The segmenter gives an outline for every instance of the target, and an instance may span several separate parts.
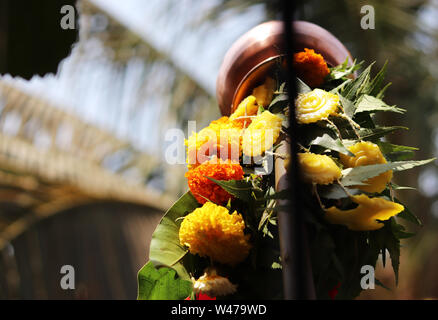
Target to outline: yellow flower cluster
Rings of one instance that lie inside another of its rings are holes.
[[[258,111],[259,107],[258,107],[256,98],[253,95],[249,96],[241,102],[235,112],[231,115],[229,119],[238,127],[246,128],[252,121],[252,117],[256,115]]]
[[[244,235],[245,224],[241,215],[236,212],[230,214],[226,208],[207,201],[201,208],[198,208],[184,218],[179,231],[179,238],[182,245],[187,246],[192,254],[197,254],[203,257],[209,257],[213,260],[223,264],[227,264],[233,266],[243,261],[247,256],[251,247],[249,240],[249,235]]]
[[[215,121],[212,121],[209,126],[197,133],[193,133],[185,143],[187,147],[187,161],[189,169],[194,168],[210,159],[210,157],[215,156],[224,160],[232,159],[232,160],[237,162],[241,154],[241,129],[235,126],[232,121],[230,121],[228,117],[223,117]]]
[[[266,150],[270,149],[279,138],[282,124],[282,118],[267,111],[265,111],[257,115],[260,107],[268,106],[272,99],[275,90],[276,82],[271,78],[267,78],[266,82],[253,90],[253,94],[244,99],[238,106],[230,117],[223,117],[210,123],[210,125],[197,133],[193,133],[185,142],[187,149],[187,158],[188,168],[192,169],[207,161],[214,155],[223,160],[231,160],[237,162],[242,154],[242,149],[246,156],[256,157],[264,154]]]
[[[333,224],[339,224],[347,226],[349,229],[357,231],[365,231],[376,230],[381,228],[385,225],[377,220],[383,221],[387,220],[396,215],[404,210],[404,207],[400,204],[380,198],[371,198],[363,194],[355,196],[351,197],[352,201],[359,205],[355,208],[350,210],[341,210],[335,207],[332,207],[326,210],[326,219]]]
[[[315,122],[326,119],[331,115],[336,115],[339,108],[339,96],[335,94],[330,93],[320,89],[314,89],[313,91],[304,94],[300,94],[296,100],[296,111],[298,123],[307,124]]]
[[[263,107],[267,107],[271,103],[274,93],[276,85],[276,81],[272,78],[268,77],[263,85],[259,86],[254,89],[252,94],[256,99],[258,105]]]
[[[341,177],[341,170],[331,158],[325,155],[322,155],[310,153],[298,153],[298,159],[299,165],[303,180],[306,182],[320,184],[324,185],[332,183]]]
[[[245,131],[243,137],[242,141],[242,145],[243,153],[248,156],[256,157],[262,155],[265,151],[269,150],[278,139],[280,135],[282,124],[282,120],[279,116],[275,115],[268,111],[265,111],[256,117]]]
[[[353,153],[355,157],[351,157],[340,153],[340,160],[344,167],[348,168],[352,168],[362,166],[377,164],[383,164],[387,163],[378,145],[374,144],[370,142],[359,142],[349,148],[349,151]],[[380,193],[385,189],[387,184],[391,181],[393,175],[392,171],[387,171],[375,177],[369,179],[365,181],[366,185],[360,185],[355,187],[366,192],[373,193]]]

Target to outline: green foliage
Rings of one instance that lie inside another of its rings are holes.
[[[165,267],[155,268],[152,262],[148,262],[138,273],[138,300],[181,300],[187,298],[192,292],[192,282],[190,281],[179,279],[176,274],[175,270]]]
[[[250,181],[244,180],[237,180],[221,181],[214,179],[210,177],[205,177],[214,182],[226,191],[237,198],[247,202],[251,202],[254,199],[252,195],[253,187]]]
[[[149,259],[157,266],[166,266],[175,269],[179,276],[183,279],[191,279],[187,271],[180,260],[187,254],[187,249],[182,246],[179,242],[179,229],[181,222],[181,218],[199,207],[199,204],[189,191],[187,192],[168,210],[154,232],[151,241]]]
[[[340,153],[351,156],[354,156],[344,145],[342,141],[338,138],[333,138],[328,134],[323,134],[323,135],[316,138],[310,142],[310,146],[315,145],[321,146],[327,149],[339,152]]]
[[[342,185],[347,186],[364,185],[363,181],[367,180],[380,174],[390,170],[397,171],[402,171],[411,169],[418,166],[422,166],[435,161],[435,158],[432,159],[419,161],[406,161],[390,162],[385,164],[381,164],[362,166],[347,169],[343,170],[342,174],[343,176],[341,180]]]
[[[352,156],[348,148],[361,141],[366,140],[377,144],[388,161],[386,164],[367,165],[343,169],[340,184],[335,183],[327,186],[318,186],[315,190],[322,205],[327,207],[335,205],[339,208],[347,210],[355,207],[350,197],[364,192],[353,187],[364,185],[366,180],[389,170],[397,172],[432,163],[435,159],[418,161],[412,160],[416,148],[392,144],[381,139],[398,130],[407,128],[397,126],[383,127],[376,124],[372,115],[378,112],[392,112],[404,114],[406,110],[386,104],[382,99],[388,86],[383,83],[387,65],[373,77],[371,73],[373,64],[369,66],[354,79],[350,76],[358,70],[356,64],[350,67],[345,63],[332,69],[324,88],[339,96],[341,109],[340,115],[331,117],[329,122],[321,121],[315,124],[301,125],[299,144],[315,153],[328,153],[336,162],[340,154]],[[380,255],[385,265],[388,252],[397,282],[400,259],[400,240],[414,236],[393,218],[383,222],[384,226],[379,230],[363,232],[353,231],[342,225],[331,225],[324,219],[325,211],[315,207],[316,200],[313,194],[306,202],[313,217],[308,217],[314,279],[318,298],[329,299],[328,292],[341,283],[337,299],[351,299],[361,293],[360,281],[363,276],[360,272],[360,268],[365,265],[375,266]],[[422,222],[405,206],[405,210],[397,216],[418,226]],[[389,188],[380,196],[392,199]],[[391,184],[398,190],[407,189]]]
[[[353,231],[342,225],[331,225],[325,218],[325,208],[335,206],[342,210],[353,209],[355,204],[350,196],[365,193],[357,188],[367,180],[389,170],[397,172],[428,164],[435,160],[408,160],[414,157],[415,148],[392,144],[381,139],[403,127],[380,127],[374,121],[373,114],[381,111],[404,113],[403,109],[388,105],[382,100],[386,87],[383,82],[386,66],[373,77],[371,73],[372,65],[368,66],[357,78],[353,77],[362,63],[349,66],[347,61],[342,65],[332,69],[323,88],[339,96],[340,106],[338,114],[311,124],[299,124],[296,140],[302,150],[320,154],[327,154],[341,167],[340,154],[354,156],[347,148],[361,141],[369,141],[378,144],[388,163],[345,168],[340,179],[329,185],[319,186],[309,186],[293,185],[300,189],[305,219],[307,225],[314,280],[318,298],[328,299],[330,290],[340,285],[338,299],[350,299],[361,293],[361,267],[365,265],[376,266],[379,256],[385,265],[388,252],[397,282],[400,259],[400,240],[414,236],[393,217],[382,222],[383,228],[372,231]],[[237,266],[232,267],[215,264],[238,288],[237,293],[226,298],[232,299],[253,298],[281,298],[281,266],[278,236],[277,211],[289,209],[286,201],[291,190],[275,191],[273,173],[258,175],[253,166],[246,165],[244,179],[225,181],[208,178],[234,197],[227,205],[228,211],[242,214],[246,227],[245,232],[250,234],[252,247],[248,258]],[[165,296],[171,296],[169,292],[162,293],[159,288],[162,283],[175,288],[173,293],[181,291],[178,296],[188,295],[192,292],[186,286],[192,276],[197,277],[212,263],[208,259],[193,255],[179,243],[179,226],[185,216],[200,206],[189,191],[168,211],[154,233],[151,245],[150,262],[139,274],[139,294],[148,299]],[[289,107],[289,101],[283,79],[277,79],[277,83],[282,83],[267,110],[283,116]],[[399,218],[419,226],[422,222],[404,205],[404,211],[399,214]],[[392,184],[381,194],[366,194],[371,197],[382,197],[397,202],[391,191],[404,189]],[[298,79],[298,93],[305,93],[311,90],[305,83]]]

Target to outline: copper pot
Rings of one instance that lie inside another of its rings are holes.
[[[282,21],[269,21],[253,28],[238,39],[227,52],[221,66],[217,80],[217,99],[222,115],[229,115],[233,112],[243,98],[250,94],[252,89],[265,78],[267,74],[286,52],[284,41],[284,27]],[[340,41],[328,31],[312,23],[297,20],[293,25],[294,38],[295,42],[294,47],[296,52],[301,51],[305,48],[310,48],[323,55],[328,64],[333,66],[344,62],[347,57],[352,61],[350,53]]]

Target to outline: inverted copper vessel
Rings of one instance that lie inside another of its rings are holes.
[[[261,82],[286,52],[283,21],[269,21],[253,28],[238,39],[227,52],[219,72],[216,91],[219,107],[223,115],[230,115],[235,109],[243,98],[250,94],[252,89]],[[322,55],[329,65],[335,66],[343,62],[348,58],[352,61],[350,53],[340,41],[328,31],[312,23],[296,20],[293,24],[294,38],[294,48],[296,52],[301,51],[305,48],[313,49]]]

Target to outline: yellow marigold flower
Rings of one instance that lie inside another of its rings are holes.
[[[236,292],[237,286],[233,284],[226,278],[218,275],[215,269],[209,269],[197,280],[192,279],[193,282],[194,292],[196,294],[202,293],[212,297],[224,296],[232,294]]]
[[[252,94],[256,99],[258,105],[260,106],[267,107],[271,103],[276,87],[276,82],[273,78],[268,77],[264,83],[264,84],[254,89]]]
[[[383,164],[387,163],[378,145],[370,142],[360,142],[348,148],[355,156],[351,157],[340,153],[340,160],[344,167],[348,168],[352,168],[362,166],[377,164]],[[394,173],[390,170],[370,179],[364,182],[368,185],[361,185],[355,187],[361,190],[372,193],[376,192],[379,193],[385,189],[387,184],[391,181],[393,174]]]
[[[309,183],[324,184],[329,184],[341,177],[341,170],[331,158],[325,155],[322,155],[310,153],[298,153],[298,161],[303,180]]]
[[[249,239],[250,236],[244,234],[245,224],[241,215],[236,212],[230,214],[226,208],[207,201],[201,208],[198,208],[186,216],[181,225],[179,233],[180,243],[188,247],[191,254],[197,254],[203,257],[209,257],[213,260],[224,264],[228,264],[233,266],[243,261],[249,253],[250,248]]]
[[[339,106],[339,96],[335,94],[330,93],[320,89],[315,89],[313,91],[299,95],[295,102],[296,106],[297,119],[299,123],[307,124],[319,121],[320,120],[327,119],[330,115],[334,115],[337,113]]]
[[[335,207],[332,207],[326,210],[326,219],[333,224],[339,224],[347,226],[350,230],[361,231],[376,230],[381,228],[385,225],[375,220],[385,221],[396,215],[404,210],[403,205],[386,200],[382,198],[370,198],[364,194],[351,197],[353,201],[359,205],[355,208],[350,210],[341,210]]]
[[[328,66],[322,55],[317,53],[312,49],[305,48],[303,52],[299,52],[294,54],[293,66],[299,78],[301,79],[312,88],[317,87],[323,84],[326,76],[330,73]]]
[[[242,142],[242,148],[245,155],[254,157],[262,155],[265,151],[270,149],[277,140],[279,138],[282,124],[282,120],[279,116],[275,115],[268,111],[264,111],[254,119],[250,126],[246,129],[243,135]]]
[[[258,112],[258,108],[256,97],[252,95],[250,95],[242,101],[234,112],[229,119],[235,126],[242,128],[249,126],[251,124],[252,120],[251,116],[255,116]]]
[[[241,154],[241,129],[237,127],[230,121],[228,117],[223,117],[219,119],[211,122],[209,126],[203,129],[198,133],[193,133],[185,143],[187,147],[187,158],[188,168],[191,169],[207,161],[213,156],[226,160],[230,159],[234,161],[238,162]]]

